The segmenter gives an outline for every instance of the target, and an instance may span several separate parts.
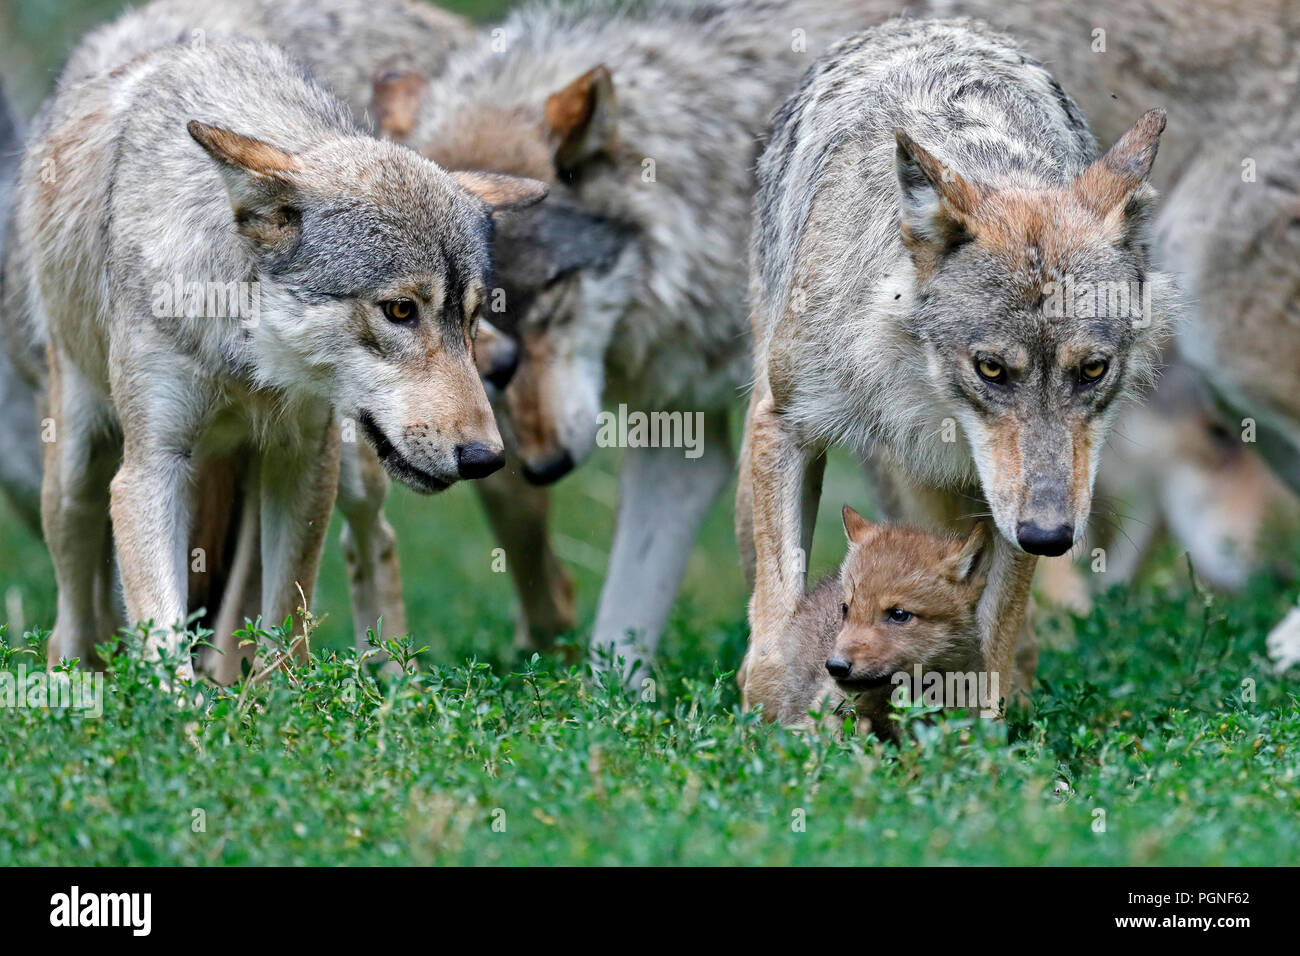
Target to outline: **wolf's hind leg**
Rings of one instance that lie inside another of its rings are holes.
[[[56,619],[48,651],[49,663],[76,658],[89,667],[101,666],[93,646],[112,637],[111,617],[105,620],[104,582],[113,579],[112,536],[109,521],[109,487],[116,461],[116,439],[107,432],[98,400],[75,367],[51,350],[50,367],[51,412],[56,430],[54,440],[45,444],[41,504],[43,530],[53,563],[57,587]]]
[[[549,490],[532,485],[521,478],[518,461],[510,461],[504,469],[474,483],[497,542],[504,549],[507,566],[520,601],[520,614],[514,643],[518,649],[545,649],[552,645],[558,635],[575,627],[576,615],[573,582],[553,550],[548,537]]]
[[[731,476],[732,460],[725,409],[705,414],[702,452],[698,458],[687,458],[683,448],[628,448],[621,472],[619,501],[612,549],[596,618],[592,640],[593,658],[599,664],[606,649],[624,660],[624,678],[635,685],[645,675],[679,589],[698,530],[709,508]],[[633,661],[639,658],[643,662],[634,670]]]
[[[402,595],[402,582],[394,530],[382,511],[390,483],[377,456],[368,443],[346,442],[341,446],[337,506],[345,521],[340,540],[347,563],[354,624],[355,642],[359,652],[368,652],[367,629],[379,630],[378,621],[382,618],[382,632],[389,637],[401,637],[407,633],[406,613]]]

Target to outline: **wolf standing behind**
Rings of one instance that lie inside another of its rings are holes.
[[[827,445],[841,443],[876,463],[906,513],[889,517],[958,531],[987,507],[999,532],[979,616],[985,665],[1007,689],[1036,555],[1064,553],[1085,530],[1099,454],[1117,409],[1152,373],[1152,363],[1171,312],[1169,284],[1149,264],[1145,223],[1154,194],[1146,181],[1165,121],[1161,111],[1149,112],[1102,158],[1084,117],[1046,71],[1002,36],[973,21],[896,22],[844,39],[814,66],[779,113],[760,165],[753,266],[755,372],[737,500],[737,534],[754,576],[745,696],[752,699],[778,676],[784,629],[804,590],[804,565]],[[1096,292],[1136,282],[1139,306],[1097,308]]]
[[[473,329],[485,292],[490,204],[531,203],[544,193],[539,184],[473,174],[450,175],[405,149],[361,135],[346,106],[307,79],[295,63],[269,44],[238,43],[161,49],[90,81],[61,88],[23,161],[7,275],[16,279],[35,345],[47,349],[54,442],[47,444],[41,513],[59,590],[50,657],[93,661],[93,645],[116,631],[109,549],[116,545],[129,621],[152,622],[149,649],[169,648],[183,676],[191,671],[174,629],[186,620],[192,480],[201,463],[212,456],[246,454],[253,460],[244,495],[260,519],[261,610],[266,621],[283,621],[312,586],[337,482],[339,439],[334,410],[358,420],[392,476],[420,490],[437,490],[460,478],[466,461],[500,458],[501,442],[471,355]],[[174,279],[248,291],[257,301],[256,315],[217,316],[164,294]]]
[[[700,522],[732,471],[726,413],[747,379],[744,252],[750,228],[754,162],[771,112],[824,44],[842,31],[828,23],[846,18],[833,2],[726,2],[717,3],[535,4],[515,13],[495,35],[457,53],[426,93],[407,142],[447,168],[496,170],[544,180],[553,186],[548,203],[501,222],[497,234],[502,311],[489,311],[489,319],[519,337],[521,364],[506,390],[503,428],[519,463],[478,485],[522,602],[521,643],[543,642],[574,623],[572,589],[547,540],[547,493],[542,488],[583,462],[594,446],[602,403],[705,423],[694,447],[628,447],[622,462],[614,537],[594,627],[593,646],[630,660],[652,655],[681,581]]]

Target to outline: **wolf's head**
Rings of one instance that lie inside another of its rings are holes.
[[[420,492],[438,491],[460,478],[477,478],[495,471],[503,462],[500,436],[475,366],[474,341],[478,317],[486,299],[492,210],[530,205],[546,194],[543,183],[482,173],[449,174],[403,147],[360,137],[335,137],[298,153],[192,120],[188,131],[218,164],[229,194],[237,230],[252,250],[262,301],[258,321],[248,330],[256,380],[292,396],[331,401],[341,416],[354,419],[394,477]]]
[[[611,74],[600,65],[546,97],[540,107],[486,107],[476,102],[443,117],[437,129],[418,129],[415,142],[424,154],[448,169],[487,169],[544,181],[553,189],[546,204],[498,217],[495,239],[496,280],[501,295],[491,303],[487,316],[520,343],[519,367],[505,391],[511,429],[527,478],[539,484],[559,479],[592,450],[605,380],[605,354],[630,295],[629,251],[634,229],[601,213],[590,197],[612,182],[617,140],[617,111]]]
[[[842,514],[850,548],[841,569],[842,594],[842,624],[826,663],[826,670],[848,696],[887,685],[895,673],[910,671],[917,663],[925,670],[941,671],[966,667],[978,658],[980,643],[975,611],[987,582],[980,570],[989,541],[984,525],[977,525],[964,540],[941,537],[910,528],[874,525],[846,505]]]
[[[1158,341],[1169,323],[1166,280],[1151,271],[1146,238],[1147,216],[1155,192],[1146,182],[1165,122],[1163,110],[1146,113],[1109,151],[1063,187],[1035,188],[974,182],[943,163],[901,130],[896,132],[896,164],[901,193],[901,232],[916,272],[915,332],[925,348],[931,380],[966,433],[985,497],[1000,533],[1027,553],[1061,555],[1082,535],[1090,511],[1093,479],[1117,403],[1149,377]]]

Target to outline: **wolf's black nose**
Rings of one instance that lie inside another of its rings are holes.
[[[852,665],[849,661],[839,657],[833,656],[826,661],[826,668],[828,672],[833,678],[840,679],[846,678],[851,673]]]
[[[493,450],[478,442],[456,446],[457,469],[460,477],[466,479],[473,479],[485,477],[500,469],[504,465],[505,459],[502,452]]]
[[[575,464],[572,457],[568,451],[563,451],[535,467],[526,463],[523,468],[523,473],[527,481],[535,485],[547,485],[553,483],[571,471]]]
[[[1046,529],[1031,521],[1021,523],[1017,529],[1017,542],[1027,553],[1038,555],[1055,557],[1063,554],[1069,550],[1074,541],[1074,528],[1066,523],[1050,529]]]

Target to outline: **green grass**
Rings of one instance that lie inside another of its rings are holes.
[[[1088,618],[1044,618],[1039,632],[1072,648],[1043,651],[1033,712],[1000,723],[951,714],[932,724],[911,721],[914,741],[896,749],[866,738],[829,739],[772,729],[741,713],[731,673],[745,642],[744,595],[724,497],[709,518],[664,646],[653,700],[603,693],[557,659],[519,660],[511,654],[512,610],[507,576],[490,571],[492,543],[471,488],[429,500],[395,493],[389,511],[399,532],[415,646],[430,646],[417,673],[376,683],[352,650],[341,558],[332,540],[321,580],[313,662],[252,691],[207,689],[204,707],[182,709],[157,687],[158,672],[126,652],[111,661],[104,716],[94,720],[66,710],[0,708],[0,864],[748,863],[1293,864],[1300,841],[1300,728],[1296,676],[1274,677],[1264,656],[1264,634],[1285,610],[1294,585],[1262,573],[1240,596],[1207,598],[1192,587],[1185,568],[1171,552],[1140,587],[1111,590]],[[556,525],[583,599],[579,641],[590,623],[615,497],[615,455],[603,453],[559,487]],[[45,625],[52,619],[52,580],[42,546],[6,515],[0,518],[0,572],[9,608]],[[855,470],[837,458],[830,467],[813,567],[831,567],[842,552],[835,512],[842,501],[865,504]],[[41,664],[38,635],[19,638],[9,629],[0,669]]]

